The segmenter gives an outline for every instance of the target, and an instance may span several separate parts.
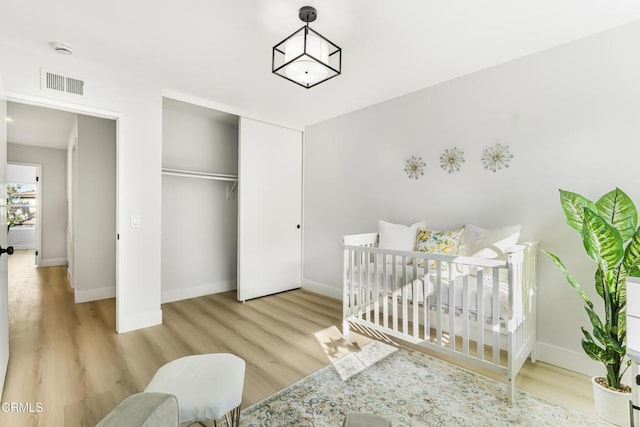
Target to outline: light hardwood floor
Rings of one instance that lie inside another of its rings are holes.
[[[75,305],[64,267],[33,268],[33,252],[20,251],[10,258],[9,275],[10,360],[2,402],[42,402],[45,410],[39,414],[0,413],[0,426],[92,426],[128,395],[143,390],[155,371],[166,362],[185,355],[212,352],[233,352],[247,361],[243,403],[246,407],[327,365],[348,347],[342,344],[335,328],[341,321],[341,305],[338,301],[301,290],[293,291],[243,303],[237,303],[233,292],[197,298],[163,305],[163,325],[120,335],[115,333],[115,299]],[[594,416],[589,380],[587,377],[541,363],[527,363],[516,382],[518,388]],[[358,338],[360,344],[367,339]]]

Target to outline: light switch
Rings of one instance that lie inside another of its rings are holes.
[[[136,215],[131,215],[130,224],[132,228],[136,228],[140,227],[140,215],[134,214]]]

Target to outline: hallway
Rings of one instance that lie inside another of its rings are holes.
[[[66,275],[66,267],[34,268],[34,250],[15,251],[9,259],[9,299],[10,355],[3,401],[16,402],[30,402],[35,409],[36,402],[43,402],[43,414],[0,414],[0,426],[43,425],[63,425],[63,410],[69,401],[76,401],[88,393],[86,370],[81,352],[92,352],[81,338],[97,327],[113,331],[115,307],[113,299],[84,305],[76,305],[73,301],[73,290],[69,287]],[[83,325],[82,318],[88,318],[98,321]]]

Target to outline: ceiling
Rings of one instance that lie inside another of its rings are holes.
[[[640,19],[640,3],[636,0],[462,0],[452,1],[432,0],[378,1],[362,0],[191,0],[187,2],[160,0],[117,0],[97,2],[83,0],[31,1],[0,0],[3,23],[0,27],[0,41],[32,50],[51,52],[51,41],[65,42],[76,49],[71,61],[86,61],[108,69],[121,68],[156,81],[164,89],[180,92],[228,105],[249,115],[268,118],[277,122],[305,126],[426,87]],[[318,8],[318,19],[311,26],[343,49],[343,74],[312,89],[301,88],[271,73],[271,48],[302,25],[297,16],[297,9],[308,4]]]
[[[11,102],[7,102],[7,116],[12,120],[7,125],[7,139],[9,143],[38,146],[48,148],[67,149],[68,143],[68,138],[74,122],[76,115],[71,113],[45,108]]]

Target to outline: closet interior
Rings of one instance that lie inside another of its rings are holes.
[[[238,116],[163,97],[162,182],[162,269],[161,273],[162,289],[162,303],[169,302],[236,289],[237,271],[238,187]]]

